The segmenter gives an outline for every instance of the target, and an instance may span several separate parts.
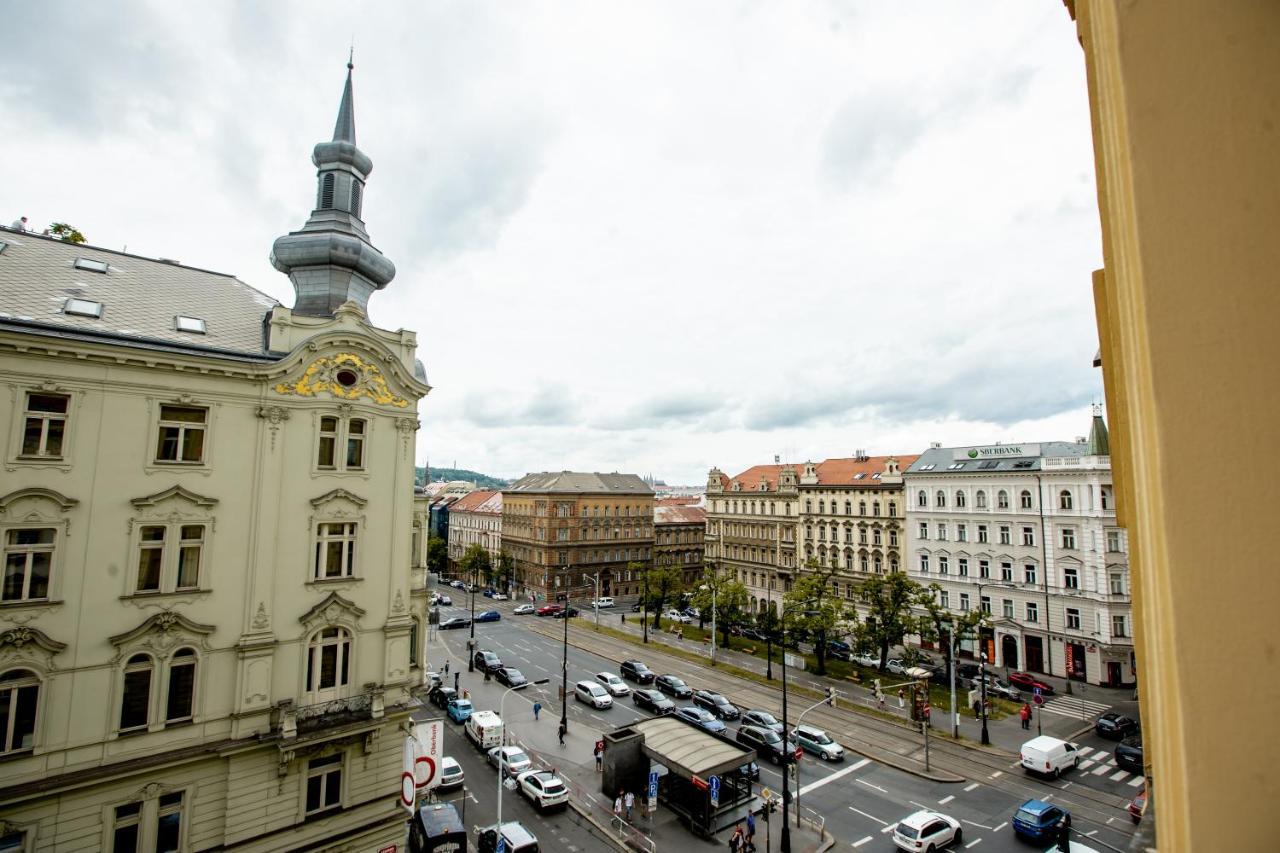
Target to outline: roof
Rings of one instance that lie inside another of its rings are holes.
[[[716,736],[671,716],[663,716],[638,721],[627,727],[644,735],[643,751],[653,759],[686,777],[695,775],[704,779],[732,771],[752,760],[754,750]]]
[[[792,465],[775,464],[771,465],[758,465],[752,467],[732,478],[722,477],[725,490],[730,488],[734,480],[741,481],[744,489],[751,490],[757,489],[763,477],[767,482],[767,489],[773,491],[777,489],[778,477],[783,469],[789,467],[796,468]],[[800,471],[797,467],[797,476]]]
[[[0,227],[0,243],[7,244],[0,253],[0,325],[75,337],[121,339],[137,345],[275,359],[266,350],[265,318],[279,302],[233,276],[178,264]],[[67,300],[72,297],[101,304],[100,318],[65,312]],[[177,330],[177,316],[204,320],[204,334]],[[107,264],[105,273],[75,266],[80,258]]]
[[[657,505],[654,511],[654,525],[675,524],[704,524],[706,520],[706,509],[702,507],[682,505]]]
[[[930,448],[918,457],[904,473],[909,475],[922,474],[936,474],[957,475],[968,474],[1023,473],[1043,470],[1043,458],[1088,456],[1089,447],[1083,443],[1061,441],[1022,445],[991,445],[992,448],[1002,447],[1010,450],[1010,455],[992,458],[970,457],[970,453],[976,451],[976,447]],[[1020,447],[1028,452],[1020,454],[1012,452]]]
[[[460,498],[450,506],[451,513],[464,512],[478,512],[482,506],[496,495],[501,493],[493,490],[476,490]]]
[[[906,470],[919,456],[912,454],[897,454],[884,456],[837,458],[828,459],[815,465],[819,485],[825,486],[840,485],[856,485],[860,488],[865,487],[875,488],[882,485],[878,479],[873,479],[874,474],[883,474],[887,461],[892,458],[898,460],[900,472]],[[863,475],[860,479],[857,474]]]
[[[636,474],[602,473],[594,472],[590,473],[563,471],[554,472],[530,473],[516,481],[506,492],[563,493],[603,493],[653,495],[653,489]]]
[[[657,498],[656,503],[657,506],[691,506],[702,505],[705,501],[705,495],[700,494],[698,495],[670,496]]]

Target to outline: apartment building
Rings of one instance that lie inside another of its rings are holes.
[[[687,498],[659,499],[654,512],[655,543],[653,565],[658,567],[670,565],[680,566],[682,581],[686,589],[693,587],[702,576],[706,519],[706,507],[684,502],[697,499]],[[628,581],[618,589],[621,595],[639,595],[643,589],[640,582]]]
[[[491,565],[497,567],[502,546],[501,536],[503,496],[501,491],[491,490],[474,490],[449,506],[449,524],[448,553],[451,571],[457,573],[459,564],[470,546],[479,545],[489,554]]]

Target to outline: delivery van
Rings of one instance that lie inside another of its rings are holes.
[[[410,853],[467,853],[468,845],[468,836],[453,804],[427,804],[419,809],[410,823],[409,842]]]
[[[1057,778],[1063,770],[1078,767],[1080,760],[1080,754],[1077,745],[1053,737],[1041,735],[1023,744],[1021,748],[1021,764],[1027,771]]]
[[[474,711],[466,721],[465,730],[468,737],[481,751],[487,752],[490,748],[502,745],[503,735],[503,721],[494,711]]]

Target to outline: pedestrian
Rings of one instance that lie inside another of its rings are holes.
[[[484,671],[484,680],[487,682],[491,681],[492,677],[492,672],[487,666]]]
[[[562,720],[558,728],[558,733],[559,745],[563,747],[565,744],[565,738],[567,731],[567,724]]]
[[[905,708],[905,700],[906,696],[904,688],[900,687],[898,691],[898,698],[900,710],[901,709]]]
[[[1030,705],[1025,702],[1023,706],[1020,710],[1020,716],[1022,729],[1029,731],[1032,711]]]
[[[615,799],[614,804],[614,816],[620,820],[622,819],[623,803],[623,797],[622,792],[620,789],[618,795]]]
[[[886,709],[885,699],[882,692],[876,692],[878,707],[882,711]]]
[[[594,749],[594,755],[596,768],[597,772],[602,772],[602,768],[603,750],[598,742]]]
[[[1070,852],[1070,827],[1068,818],[1065,815],[1059,819],[1056,828],[1056,850]]]
[[[444,674],[447,679],[450,672],[450,663],[447,659],[444,665]]]
[[[632,814],[635,801],[635,797],[633,792],[627,791],[624,798],[624,802],[626,813],[626,818],[628,822],[632,822]]]
[[[454,689],[456,693],[459,689],[459,681],[460,673],[456,672],[454,674]]]
[[[749,851],[754,851],[755,847],[754,842],[754,837],[756,826],[754,814],[749,812],[746,821],[746,846]]]
[[[535,722],[538,721],[539,717],[540,710],[542,709],[540,702],[535,702],[533,705],[533,711],[535,718]]]
[[[982,705],[981,699],[975,699],[973,706],[974,714],[976,719],[981,719]]]
[[[26,216],[22,216],[11,224],[11,229],[19,231],[24,231],[28,230],[27,227],[28,218]]]
[[[734,853],[742,853],[745,843],[743,829],[740,822],[735,828],[729,843],[730,850]]]

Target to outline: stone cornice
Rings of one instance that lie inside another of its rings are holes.
[[[180,485],[175,485],[169,488],[149,496],[130,499],[132,505],[139,508],[151,507],[163,501],[173,497],[178,497],[198,506],[208,508],[212,507],[219,502],[217,498],[203,496],[188,490]]]

